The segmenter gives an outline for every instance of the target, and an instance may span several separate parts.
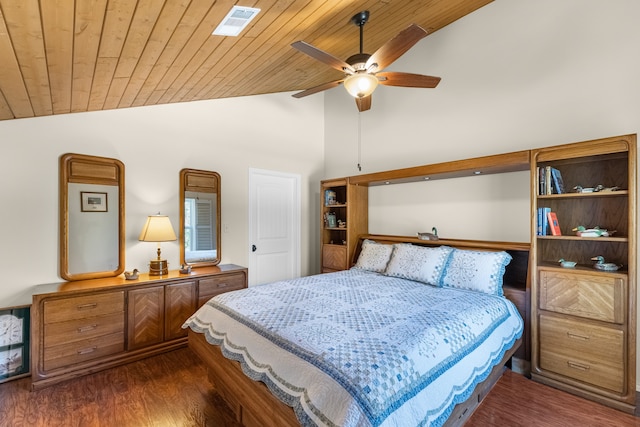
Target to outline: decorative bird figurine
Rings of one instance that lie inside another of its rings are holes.
[[[616,232],[614,231],[610,232],[606,229],[602,229],[598,226],[591,228],[587,229],[586,227],[580,225],[572,229],[572,231],[575,231],[577,236],[582,237],[605,237],[609,236]]]
[[[572,268],[576,266],[576,262],[572,261],[567,261],[562,258],[558,261],[562,267],[567,268]]]
[[[599,270],[606,271],[615,271],[617,270],[622,266],[617,264],[609,262],[605,262],[605,260],[603,256],[596,256],[591,258],[591,260],[595,260],[594,268]]]
[[[135,269],[131,272],[125,271],[124,273],[126,281],[127,280],[133,280],[138,279],[138,269]]]
[[[436,227],[432,227],[432,231],[431,233],[425,232],[418,232],[417,234],[420,239],[425,240],[439,240],[439,238],[437,234],[437,229]]]

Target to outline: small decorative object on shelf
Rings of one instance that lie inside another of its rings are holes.
[[[130,271],[125,271],[124,274],[126,280],[134,280],[138,279],[138,269],[134,269],[133,271],[129,272]]]
[[[594,188],[592,187],[583,187],[579,185],[578,185],[574,187],[573,188],[576,193],[592,193],[594,192]]]
[[[337,221],[339,229],[340,228],[346,228],[346,222],[339,219]]]
[[[588,229],[583,226],[578,226],[572,229],[572,231],[575,231],[577,236],[582,237],[607,237],[613,235],[616,231],[609,231],[606,229],[602,229],[597,226],[593,228],[588,228]]]
[[[328,206],[337,204],[336,196],[336,192],[332,190],[325,190],[325,205]]]
[[[192,266],[187,264],[181,264],[181,267],[179,271],[182,274],[190,274],[191,272]]]
[[[595,260],[594,268],[598,270],[607,271],[616,271],[623,266],[613,263],[609,262],[605,262],[605,260],[603,256],[596,256],[591,258],[591,260]]]
[[[573,268],[575,267],[577,263],[573,261],[567,261],[562,258],[558,261],[560,263],[561,267],[566,268]]]
[[[437,229],[436,227],[432,227],[432,231],[431,233],[427,232],[418,232],[417,234],[420,240],[439,240],[439,238],[437,234]]]
[[[602,185],[598,185],[594,188],[594,192],[612,192],[620,190],[619,187],[615,186],[611,187],[606,187]]]
[[[337,221],[335,213],[327,213],[326,216],[326,226],[329,228],[336,228],[337,226]]]

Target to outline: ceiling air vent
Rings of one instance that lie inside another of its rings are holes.
[[[231,10],[213,32],[212,35],[231,36],[238,36],[249,23],[260,11],[260,9],[240,6],[233,6]]]

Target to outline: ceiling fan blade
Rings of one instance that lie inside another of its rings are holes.
[[[359,112],[363,112],[368,110],[371,108],[372,96],[370,95],[365,97],[359,98],[355,98],[355,99]]]
[[[353,73],[355,71],[351,65],[344,61],[307,43],[303,41],[297,41],[291,44],[292,47],[309,56],[334,68],[339,71],[343,71],[348,70]]]
[[[344,79],[333,81],[322,84],[305,90],[291,95],[296,98],[300,98],[320,92],[341,85]]]
[[[398,72],[380,72],[375,74],[379,79],[379,84],[390,86],[412,87],[421,88],[434,88],[437,86],[441,79],[440,77],[429,76],[417,74]]]
[[[378,49],[367,61],[365,65],[365,69],[369,69],[373,64],[377,64],[376,70],[382,70],[392,63],[406,52],[428,34],[426,30],[415,24],[412,25],[402,31]]]

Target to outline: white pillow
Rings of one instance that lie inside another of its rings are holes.
[[[454,249],[449,258],[442,280],[442,286],[448,287],[472,290],[502,296],[503,294],[503,277],[506,265],[511,261],[512,257],[506,252],[492,252]]]
[[[385,272],[386,275],[422,282],[439,287],[442,275],[445,270],[446,263],[453,249],[447,246],[433,247],[425,247],[408,244],[396,244],[390,261]]]
[[[365,239],[362,244],[362,248],[354,268],[380,273],[384,272],[389,261],[393,249],[393,245],[387,244],[380,244],[371,240]]]

